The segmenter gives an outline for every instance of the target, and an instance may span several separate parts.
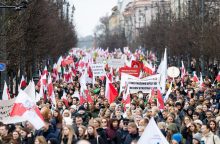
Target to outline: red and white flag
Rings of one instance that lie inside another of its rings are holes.
[[[2,100],[7,100],[11,99],[10,96],[9,90],[7,86],[7,84],[8,83],[4,82],[4,87],[2,96]]]
[[[43,76],[44,74],[48,75],[48,72],[47,67],[46,65],[43,71]]]
[[[117,90],[115,88],[108,78],[107,76],[106,79],[106,87],[105,96],[108,100],[110,104],[115,101],[116,97],[117,99],[118,94]]]
[[[153,75],[155,72],[155,67],[153,67],[151,63],[145,62],[143,67],[143,71],[149,75]]]
[[[182,66],[181,67],[181,78],[183,81],[183,79],[186,74],[186,72],[183,61],[181,61]]]
[[[159,109],[164,109],[164,100],[163,100],[161,91],[158,87],[157,92],[157,105]]]
[[[197,75],[196,76],[196,72],[194,72],[193,75],[192,81],[195,82],[199,82],[199,79]]]
[[[201,88],[205,86],[205,85],[203,81],[202,73],[200,73],[200,74],[199,87]]]
[[[68,104],[67,95],[65,91],[63,91],[63,96],[61,98],[65,105],[66,106],[68,107]]]
[[[219,71],[217,76],[215,80],[218,82],[220,82],[220,71]]]
[[[35,128],[35,129],[39,130],[41,128],[45,125],[43,117],[41,114],[39,109],[33,100],[22,90],[21,89],[17,97],[10,113],[11,118],[12,117],[15,116],[19,116],[29,121]]]
[[[20,84],[19,89],[24,89],[27,85],[27,83],[23,75],[22,76]]]
[[[56,102],[55,95],[54,91],[53,86],[51,75],[49,75],[48,78],[48,85],[47,86],[49,99],[51,100],[54,105],[55,106],[56,106]]]

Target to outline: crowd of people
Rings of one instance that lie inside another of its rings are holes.
[[[169,143],[174,144],[220,144],[220,84],[216,81],[213,85],[213,81],[208,77],[204,78],[203,86],[198,86],[192,79],[192,75],[185,75],[183,79],[179,76],[172,83],[172,90],[168,98],[164,103],[164,109],[159,109],[156,98],[149,102],[149,94],[139,92],[134,94],[130,94],[131,100],[131,104],[123,104],[122,92],[111,104],[105,96],[105,90],[106,78],[100,79],[98,76],[94,84],[87,84],[88,95],[92,96],[89,101],[81,102],[79,98],[75,94],[80,92],[80,73],[78,70],[76,75],[72,75],[73,82],[66,82],[61,78],[53,83],[56,100],[56,107],[48,99],[42,98],[37,103],[45,122],[45,126],[39,130],[36,130],[31,123],[27,121],[22,123],[10,124],[7,125],[0,122],[0,143],[5,144],[136,144],[143,133],[149,122],[150,118],[154,118],[160,130]],[[115,80],[113,84],[115,88],[119,91],[120,87],[120,80]],[[170,86],[172,79],[167,79],[166,84],[166,91]],[[62,97],[66,93],[67,100],[64,101]],[[39,91],[39,87],[36,85],[36,91]],[[153,97],[157,97],[155,92]]]

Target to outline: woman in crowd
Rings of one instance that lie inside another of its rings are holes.
[[[61,131],[62,127],[63,118],[62,115],[61,116],[60,111],[57,109],[55,109],[53,113],[53,115],[51,121],[52,126],[53,124],[54,129],[60,129]]]
[[[86,139],[87,133],[86,127],[84,126],[79,126],[78,129],[78,134],[79,132],[78,136],[78,140],[81,140]]]
[[[117,119],[110,119],[109,123],[109,127],[106,129],[108,144],[117,144],[121,142],[121,140],[118,133],[119,125],[119,120]]]
[[[90,124],[87,128],[88,135],[87,140],[92,144],[106,144],[101,136],[100,137],[96,131],[95,127],[91,125]]]
[[[21,140],[20,135],[18,131],[14,130],[12,134],[13,138],[13,140],[15,143],[16,144],[20,144],[21,142]]]
[[[46,139],[42,136],[37,136],[35,139],[35,140],[34,144],[47,144],[47,143]]]
[[[65,125],[63,128],[61,140],[61,144],[75,144],[77,140],[77,137],[71,125]]]
[[[106,132],[101,126],[101,119],[100,118],[97,118],[93,119],[93,125],[96,130],[97,134],[101,137],[102,137],[105,143],[107,142],[107,139]]]
[[[212,132],[214,133],[212,134],[217,134],[218,127],[216,121],[214,120],[210,120],[208,124],[209,124],[210,127]]]

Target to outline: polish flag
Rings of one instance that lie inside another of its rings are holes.
[[[199,87],[201,88],[205,86],[205,85],[203,81],[202,73],[200,73],[200,74]]]
[[[49,75],[48,79],[48,83],[47,87],[48,91],[48,95],[50,99],[54,105],[55,106],[56,106],[56,102],[55,95],[54,91],[53,86],[51,75]]]
[[[2,100],[7,100],[11,99],[10,96],[9,90],[8,89],[7,84],[8,83],[4,82],[4,87],[2,96]]]
[[[89,95],[89,90],[85,90],[84,93],[86,94],[87,100],[89,103],[93,103],[93,100],[90,94]]]
[[[43,76],[44,74],[48,75],[48,72],[47,67],[46,65],[43,71]]]
[[[35,129],[39,130],[40,129],[45,125],[43,117],[40,112],[40,111],[34,101],[22,90],[21,89],[17,97],[10,113],[10,116],[13,117],[15,116],[19,116],[23,118],[28,120],[35,128]]]
[[[123,102],[125,107],[124,108],[125,112],[126,110],[126,105],[129,105],[131,102],[129,90],[128,88],[125,88],[123,95],[123,99],[122,102]]]
[[[22,89],[24,89],[27,85],[27,83],[23,75],[22,76],[22,77],[19,88]]]
[[[163,100],[161,91],[158,89],[157,90],[157,104],[159,108],[160,109],[164,109],[164,101]]]
[[[182,66],[181,67],[181,75],[182,81],[183,79],[186,74],[186,72],[183,61],[181,61]]]
[[[143,67],[143,71],[149,75],[153,75],[155,72],[155,68],[152,66],[153,65],[147,62],[146,61]]]
[[[56,63],[53,65],[52,76],[55,80],[58,74],[57,68],[57,64]]]
[[[110,104],[115,101],[116,97],[117,99],[118,94],[117,90],[115,88],[108,78],[106,78],[106,87],[105,96],[108,100]]]
[[[193,74],[193,76],[192,81],[197,82],[199,82],[199,78],[197,76],[195,71]]]
[[[219,71],[217,76],[216,79],[217,82],[220,82],[220,71]]]
[[[84,104],[86,101],[86,100],[82,94],[81,96],[79,96],[80,105]]]
[[[68,103],[67,96],[65,95],[67,95],[65,91],[63,91],[63,96],[61,98],[64,103],[66,107],[68,107]]]
[[[153,97],[154,99],[155,93],[154,88],[152,88],[150,94],[149,95],[148,102],[151,103],[153,102]]]

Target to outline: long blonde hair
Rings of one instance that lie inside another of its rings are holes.
[[[62,140],[61,144],[65,144],[63,142],[63,138],[65,137],[64,133],[64,129],[65,127],[69,129],[69,133],[67,137],[68,137],[68,141],[67,144],[71,144],[73,140],[73,135],[76,139],[77,137],[74,130],[73,130],[72,126],[68,125],[66,125],[63,127],[62,136]]]

